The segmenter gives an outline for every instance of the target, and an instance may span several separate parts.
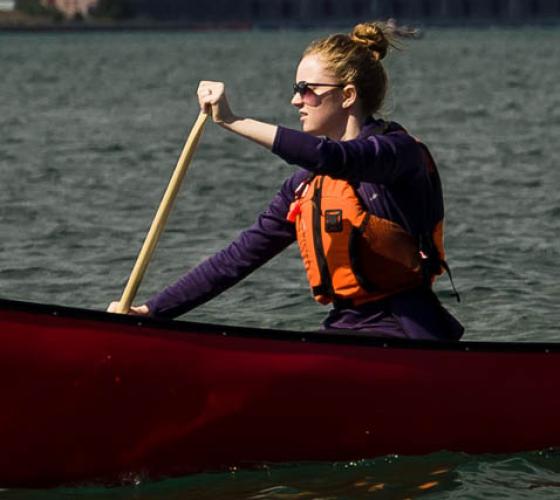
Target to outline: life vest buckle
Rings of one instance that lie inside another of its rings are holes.
[[[325,231],[328,233],[342,232],[343,228],[342,209],[329,209],[325,211]]]

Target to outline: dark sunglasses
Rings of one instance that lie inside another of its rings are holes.
[[[303,98],[307,91],[313,91],[312,87],[327,87],[344,88],[345,84],[339,84],[317,83],[313,83],[304,81],[300,81],[293,84],[293,94],[299,93]]]

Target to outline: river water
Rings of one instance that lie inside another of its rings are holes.
[[[199,79],[225,80],[233,109],[239,114],[297,128],[297,116],[289,104],[295,68],[302,49],[321,32],[272,32],[0,34],[0,297],[99,309],[120,295],[189,130],[198,112],[194,95]],[[424,39],[408,42],[386,60],[392,87],[383,114],[403,125],[429,145],[438,162],[445,188],[448,259],[464,301],[456,305],[445,277],[436,285],[443,302],[466,326],[465,340],[559,341],[560,171],[555,150],[560,130],[560,31],[556,28],[428,30]],[[442,452],[428,457],[385,457],[354,463],[283,465],[258,470],[194,476],[154,483],[135,478],[122,488],[43,491],[0,490],[0,498],[358,498],[370,495],[379,498],[554,498],[560,496],[560,457],[550,449],[533,453],[502,456],[472,456]],[[140,302],[228,243],[262,210],[292,169],[267,152],[209,124],[138,296]],[[218,298],[186,315],[185,319],[217,323],[312,330],[318,326],[326,311],[311,300],[295,246]]]

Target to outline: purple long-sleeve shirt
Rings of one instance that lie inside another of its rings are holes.
[[[265,211],[259,215],[255,224],[241,233],[236,240],[150,299],[147,303],[151,315],[158,317],[176,317],[209,300],[240,281],[279,253],[296,240],[295,227],[286,217],[297,187],[311,172],[349,180],[356,186],[358,194],[370,212],[401,224],[415,236],[426,232],[431,225],[426,214],[430,213],[432,203],[430,178],[418,143],[394,122],[381,134],[382,122],[373,120],[365,124],[358,138],[348,141],[333,141],[283,127],[278,128],[272,151],[289,163],[302,167],[286,180]],[[422,288],[399,294],[384,300],[349,309],[332,309],[322,326],[327,329],[347,329],[367,331],[377,335],[430,339],[458,339],[462,334],[462,327],[441,305],[431,290]]]

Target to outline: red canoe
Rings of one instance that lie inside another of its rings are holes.
[[[117,481],[136,473],[151,478],[277,462],[332,461],[368,458],[386,454],[423,454],[443,449],[476,453],[530,450],[560,445],[559,344],[462,342],[453,344],[373,339],[355,334],[300,333],[169,321],[148,320],[87,310],[0,300],[0,400],[0,487],[34,486]]]

